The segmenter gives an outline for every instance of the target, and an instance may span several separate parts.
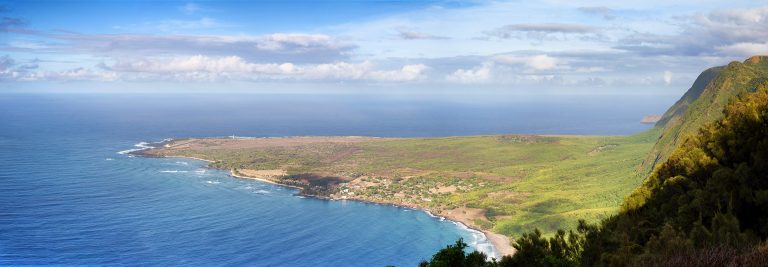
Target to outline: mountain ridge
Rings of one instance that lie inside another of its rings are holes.
[[[768,56],[753,56],[741,62],[734,61],[724,66],[713,67],[705,70],[700,74],[686,93],[664,113],[662,117],[654,126],[660,133],[657,141],[639,168],[640,172],[646,175],[650,173],[660,162],[664,162],[685,137],[696,133],[704,124],[712,122],[722,117],[722,111],[732,97],[749,92],[754,92],[757,84],[768,79]]]

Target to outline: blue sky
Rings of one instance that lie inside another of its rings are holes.
[[[391,90],[395,88],[422,91],[491,89],[525,93],[547,91],[565,93],[648,93],[677,94],[685,90],[702,69],[759,54],[768,54],[768,6],[758,1],[560,1],[347,1],[0,1],[0,84],[4,84],[0,90],[19,91],[44,88],[63,91],[90,88],[94,90],[193,90],[216,91],[230,90],[279,91],[283,88],[301,88],[305,90]]]

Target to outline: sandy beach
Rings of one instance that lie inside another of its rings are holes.
[[[508,237],[504,235],[499,234],[487,231],[480,231],[485,234],[488,239],[494,246],[501,256],[509,255],[513,255],[517,250],[512,246],[510,241]]]
[[[480,209],[461,208],[445,211],[435,214],[444,217],[449,220],[459,222],[463,224],[469,228],[483,233],[490,242],[492,243],[496,250],[501,256],[514,254],[516,250],[512,246],[508,237],[504,235],[481,229],[480,227],[474,224],[475,219],[486,220],[488,219],[484,216],[485,210]]]

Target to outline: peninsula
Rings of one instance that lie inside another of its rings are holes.
[[[644,132],[628,136],[563,136],[509,135],[426,138],[324,137],[244,138],[188,138],[165,142],[159,147],[135,152],[150,157],[186,157],[209,161],[209,167],[229,170],[235,177],[248,178],[299,188],[300,194],[322,198],[356,200],[422,209],[483,231],[503,255],[514,252],[508,239],[537,228],[549,235],[559,229],[574,229],[580,218],[594,223],[615,214],[626,196],[639,186],[658,163],[667,159],[683,137],[694,133],[702,125],[720,118],[723,107],[731,97],[749,92],[768,72],[765,57],[756,56],[743,62],[733,62],[726,66],[708,69],[700,75],[686,94],[665,113],[652,128]]]
[[[327,137],[243,138],[199,138],[179,139],[163,143],[161,147],[135,152],[150,157],[183,157],[206,160],[210,167],[231,171],[234,177],[249,178],[299,188],[302,195],[338,200],[357,200],[426,210],[435,215],[459,222],[483,232],[502,254],[513,253],[508,237],[536,227],[573,227],[581,217],[596,221],[614,213],[624,196],[641,182],[641,178],[633,173],[655,141],[653,131],[638,135],[617,137],[589,136],[547,136],[513,135],[423,138]]]

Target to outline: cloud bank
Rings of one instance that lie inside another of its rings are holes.
[[[295,24],[265,25],[259,32],[244,24],[257,18],[237,21],[220,8],[195,4],[173,5],[172,10],[178,15],[149,21],[135,21],[140,27],[115,27],[115,31],[97,31],[40,27],[35,17],[25,18],[12,13],[13,8],[0,8],[0,78],[0,82],[21,81],[63,81],[135,82],[156,81],[187,82],[210,81],[279,82],[314,82],[411,83],[439,88],[445,85],[527,88],[531,85],[547,85],[583,87],[617,87],[638,86],[674,88],[689,84],[704,67],[723,64],[757,54],[768,54],[768,6],[758,3],[737,0],[728,3],[712,1],[706,4],[693,1],[676,2],[674,9],[661,0],[654,3],[591,1],[588,6],[564,1],[522,2],[493,1],[454,6],[436,4],[430,7],[394,13],[383,13],[346,23],[315,24],[297,15]],[[274,28],[289,29],[284,31],[270,31]]]

